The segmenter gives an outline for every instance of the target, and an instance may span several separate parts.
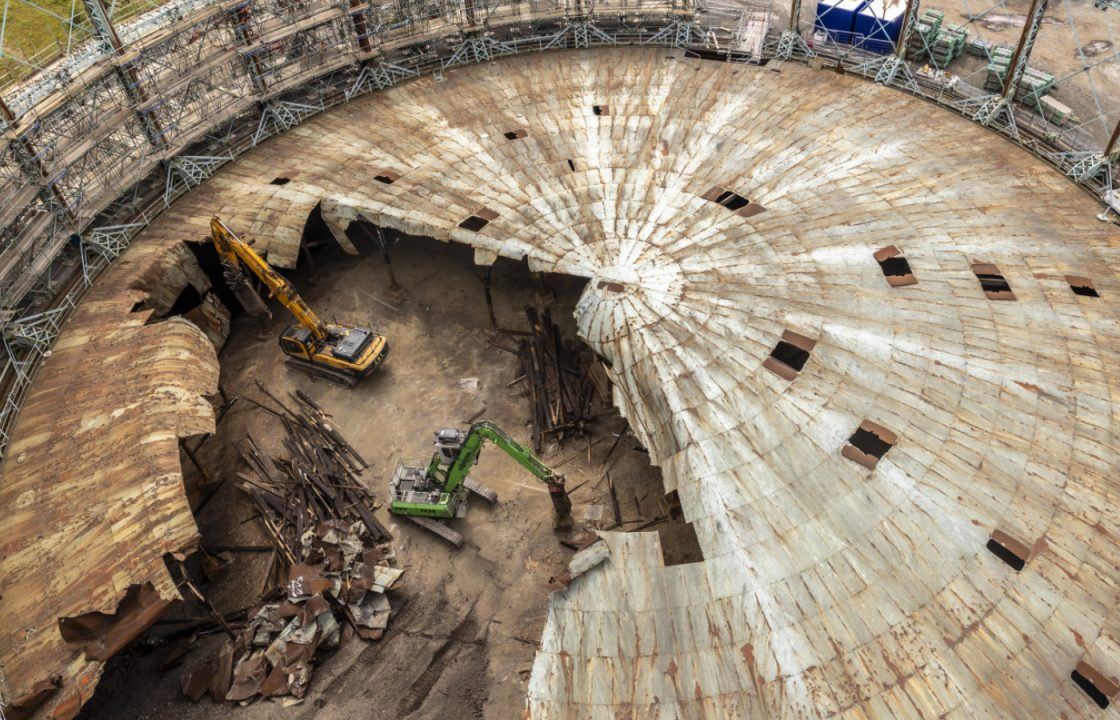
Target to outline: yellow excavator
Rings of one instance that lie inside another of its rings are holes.
[[[216,216],[210,222],[211,237],[222,263],[227,284],[250,314],[270,314],[260,297],[248,281],[245,269],[254,274],[296,319],[279,337],[280,348],[288,356],[286,364],[312,376],[320,377],[352,387],[382,364],[389,350],[387,339],[376,334],[372,330],[322,322],[289,282],[275,271],[252,248],[249,242],[239,237]]]

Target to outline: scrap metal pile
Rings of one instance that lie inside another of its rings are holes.
[[[539,313],[532,307],[525,308],[531,330],[527,338],[519,342],[520,363],[518,380],[524,378],[529,395],[531,410],[532,444],[535,452],[541,452],[544,439],[550,438],[562,444],[565,439],[584,436],[587,422],[591,420],[596,403],[609,404],[609,380],[601,364],[596,361],[584,366],[579,348],[563,341],[560,330],[552,321],[549,310],[545,309]]]
[[[206,694],[217,700],[244,702],[257,697],[304,696],[311,678],[316,652],[334,650],[354,635],[366,640],[378,640],[386,628],[391,609],[386,593],[404,572],[392,566],[391,535],[373,516],[374,499],[357,477],[368,465],[332,425],[327,414],[300,390],[292,394],[293,409],[262,388],[274,406],[249,400],[279,419],[285,429],[283,444],[288,457],[268,456],[250,436],[240,450],[251,472],[238,474],[241,489],[251,498],[275,549],[265,586],[274,588],[262,598],[265,603],[249,611],[245,628],[229,640],[215,658],[182,677],[182,692],[196,701]]]

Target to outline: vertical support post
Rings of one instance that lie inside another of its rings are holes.
[[[903,23],[898,41],[895,50],[894,55],[901,60],[905,60],[905,57],[909,43],[915,27],[920,6],[920,0],[908,0],[905,12],[903,16]]]
[[[1004,79],[1000,94],[990,96],[973,118],[986,127],[998,119],[1006,117],[1011,128],[1014,137],[1018,135],[1011,109],[1012,103],[1032,52],[1049,0],[1033,0],[1022,33]]]
[[[395,274],[392,267],[389,249],[391,243],[386,240],[380,226],[376,226],[378,243],[383,257],[389,281],[389,286],[386,291],[386,297],[391,301],[399,304],[404,298],[406,294],[405,288],[398,284]]]
[[[372,52],[372,44],[369,37],[367,21],[363,9],[363,0],[350,0],[351,17],[352,22],[359,46],[363,53],[368,53]]]
[[[801,0],[792,0],[791,3],[790,16],[787,31],[793,33],[800,35],[800,17],[802,4]]]
[[[776,54],[777,59],[788,60],[795,54],[802,55],[809,57],[814,55],[802,36],[800,29],[800,20],[802,0],[791,0],[789,21],[786,29],[780,37]]]
[[[490,325],[492,329],[498,329],[492,298],[491,283],[493,265],[487,265],[483,273],[480,273],[484,288],[484,292],[488,313]]]
[[[257,37],[251,25],[252,15],[250,8],[250,0],[245,1],[228,10],[234,24],[233,29],[236,36],[243,47],[249,48]],[[244,54],[246,69],[249,75],[251,84],[258,94],[264,95],[267,90],[259,60],[254,53]]]
[[[1104,151],[1103,156],[1111,161],[1116,159],[1116,157],[1120,152],[1120,147],[1117,146],[1120,144],[1120,120],[1118,120],[1110,139]]]
[[[74,216],[69,204],[55,184],[46,182],[46,170],[38,152],[30,140],[26,136],[18,135],[11,141],[16,161],[29,185],[46,185],[49,189],[50,197],[57,207],[56,214],[60,214],[65,220],[73,220]],[[0,99],[0,118],[8,128],[15,130],[18,126],[19,122],[7,104]]]
[[[907,49],[915,24],[920,5],[920,0],[907,0],[902,27],[893,53],[879,61],[874,80],[878,84],[890,85],[894,83],[900,72],[904,75],[904,85],[913,86],[914,80],[905,61]]]
[[[143,111],[142,107],[148,99],[140,82],[139,76],[132,64],[115,62],[114,67],[115,72],[140,121],[150,145],[157,149],[162,149],[165,145],[162,127],[152,113]],[[83,5],[90,20],[95,33],[105,50],[116,56],[123,54],[124,47],[109,17],[101,0],[83,0]]]

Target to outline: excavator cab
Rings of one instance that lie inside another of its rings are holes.
[[[282,351],[288,356],[308,361],[314,352],[311,346],[311,332],[302,326],[292,325],[285,330],[280,337],[279,342]]]
[[[212,241],[220,256],[227,279],[235,290],[241,289],[249,302],[248,309],[255,301],[262,313],[267,314],[267,309],[255,291],[247,282],[246,272],[252,273],[265,285],[271,297],[275,298],[298,320],[281,334],[279,343],[289,366],[316,377],[320,377],[352,387],[382,364],[390,347],[385,338],[368,329],[323,322],[303,300],[288,280],[273,270],[263,258],[215,216],[210,223]]]

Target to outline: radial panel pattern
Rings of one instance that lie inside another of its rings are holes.
[[[1081,661],[1105,678],[1120,676],[1120,620],[1116,613],[1120,564],[1115,405],[1119,394],[1118,234],[1094,219],[1094,203],[1053,170],[982,128],[901,94],[853,79],[792,66],[758,68],[687,59],[663,51],[601,50],[520,58],[410,83],[329,113],[263,146],[235,168],[243,197],[270,196],[269,181],[287,176],[286,192],[321,198],[324,217],[338,232],[355,218],[473,245],[478,261],[528,256],[531,267],[590,278],[576,313],[581,334],[611,365],[617,400],[698,534],[704,562],[664,568],[656,534],[608,535],[612,558],[554,597],[529,689],[528,713],[539,718],[816,717],[1075,718],[1101,712],[1069,676]],[[200,187],[176,207],[179,218],[225,203],[223,181]],[[169,218],[148,230],[162,239],[184,230]]]

